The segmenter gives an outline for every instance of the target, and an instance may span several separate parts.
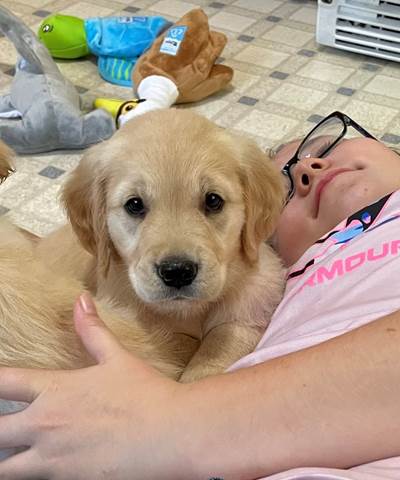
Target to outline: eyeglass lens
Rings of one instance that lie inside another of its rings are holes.
[[[345,126],[342,120],[336,117],[333,117],[328,119],[319,126],[305,141],[298,153],[298,159],[309,158],[319,158],[324,155],[344,132]]]

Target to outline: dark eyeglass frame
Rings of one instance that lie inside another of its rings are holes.
[[[290,187],[286,203],[288,203],[293,196],[295,191],[294,181],[290,170],[293,166],[303,159],[299,158],[299,154],[304,145],[312,136],[316,130],[320,128],[324,123],[329,121],[332,118],[337,118],[342,122],[343,126],[342,132],[338,136],[335,141],[324,150],[318,157],[322,158],[338,144],[343,138],[346,135],[348,127],[352,127],[365,137],[377,140],[376,138],[348,116],[340,111],[335,111],[320,121],[304,138],[300,144],[292,158],[285,164],[281,171],[290,181]]]

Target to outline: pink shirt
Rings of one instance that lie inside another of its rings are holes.
[[[400,282],[400,190],[351,216],[315,243],[289,270],[285,294],[256,350],[234,364],[229,370],[242,368],[312,346],[352,330],[400,308],[399,286]],[[400,479],[400,456],[346,470],[309,468],[301,468],[268,477],[268,480],[317,480],[352,479],[357,480]]]

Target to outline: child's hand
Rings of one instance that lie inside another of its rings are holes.
[[[0,417],[0,449],[25,445],[28,449],[0,463],[0,480],[16,480],[39,478],[58,480],[99,480],[103,479],[122,480],[169,478],[178,478],[172,467],[172,461],[177,459],[175,436],[176,420],[181,416],[180,405],[180,392],[186,387],[163,377],[156,371],[124,350],[98,317],[90,297],[84,295],[75,305],[75,321],[76,329],[88,351],[98,363],[94,366],[74,371],[52,371],[0,368],[0,398],[24,401],[32,403],[25,411]]]

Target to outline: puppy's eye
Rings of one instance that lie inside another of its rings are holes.
[[[146,209],[142,200],[140,197],[132,197],[125,203],[124,207],[127,213],[133,216],[144,216],[146,212]]]
[[[221,211],[224,205],[224,201],[218,194],[210,192],[206,194],[205,203],[205,208],[206,212],[211,213],[216,213]]]

